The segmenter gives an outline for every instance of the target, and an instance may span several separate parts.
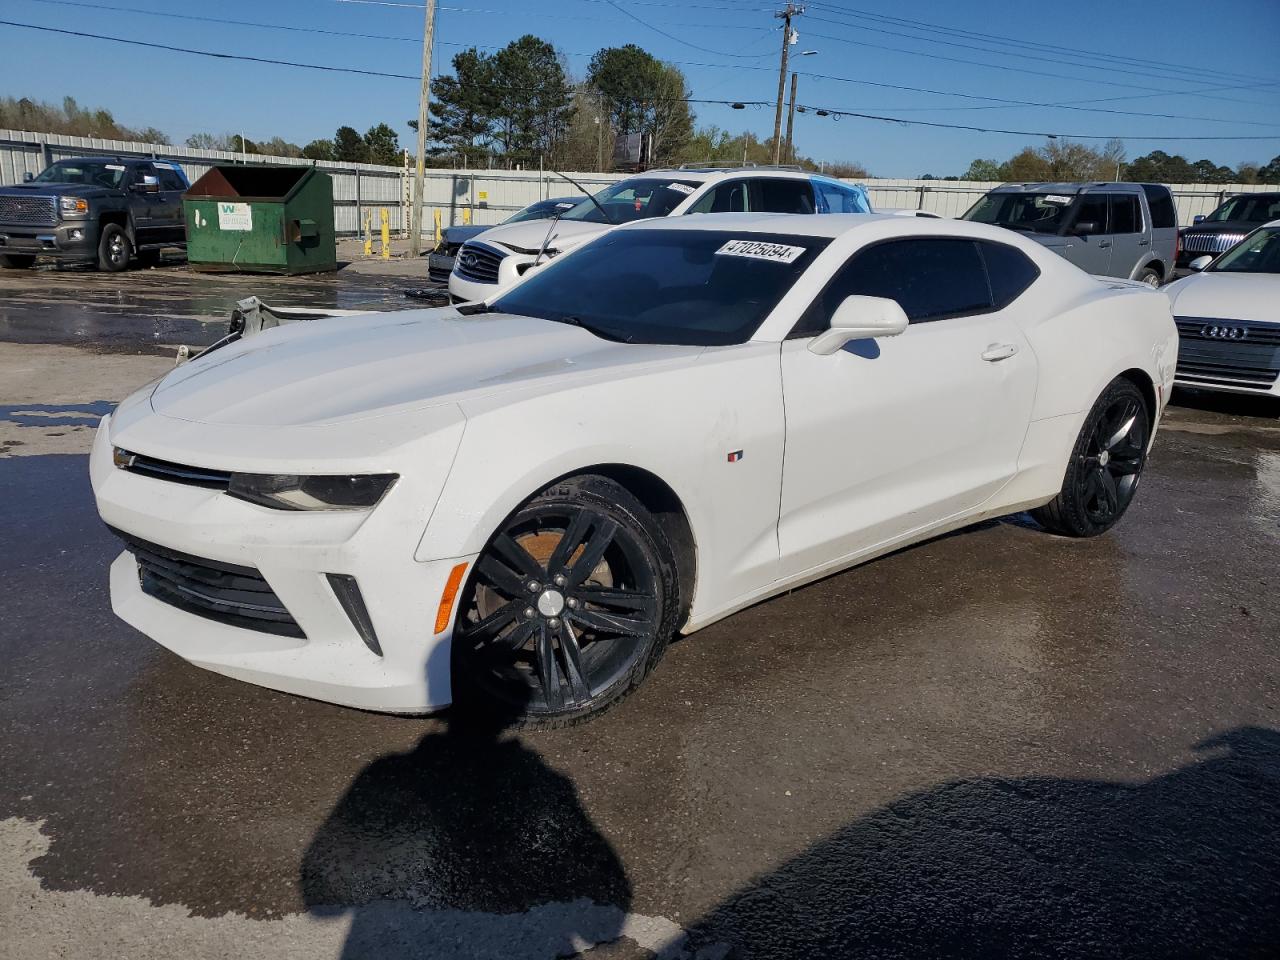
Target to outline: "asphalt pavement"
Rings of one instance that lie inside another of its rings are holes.
[[[167,369],[169,347],[213,331],[234,298],[265,290],[400,308],[413,271],[289,280],[196,277],[177,266],[113,277],[64,271],[0,277],[0,847],[0,958],[554,958],[1034,957],[1277,957],[1280,943],[1280,409],[1254,401],[1179,394],[1168,412],[1135,504],[1115,531],[1087,542],[1050,537],[1025,516],[985,523],[912,548],[753,607],[675,644],[640,692],[593,724],[554,733],[484,733],[450,721],[366,714],[261,689],[193,668],[112,617],[105,570],[120,548],[95,515],[85,469],[95,419],[128,391]]]

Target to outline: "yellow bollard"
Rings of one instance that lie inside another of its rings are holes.
[[[441,213],[439,208],[434,209],[434,223],[435,233],[433,250],[441,245],[442,238]]]
[[[470,225],[472,218],[472,212],[470,207],[462,209],[462,219],[464,225]]]
[[[390,259],[390,248],[389,244],[390,240],[389,215],[387,208],[380,208],[381,234],[382,256],[384,260]]]
[[[372,212],[366,212],[364,216],[364,231],[365,235],[364,244],[364,256],[372,256]]]

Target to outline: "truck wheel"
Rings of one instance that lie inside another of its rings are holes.
[[[1162,280],[1161,273],[1153,268],[1146,268],[1140,272],[1136,278],[1137,280],[1154,288],[1158,288],[1161,284]]]
[[[109,223],[102,228],[98,249],[98,267],[102,270],[112,272],[120,272],[128,267],[132,253],[132,246],[125,230],[120,224]]]
[[[4,255],[0,255],[0,268],[9,269],[29,269],[34,263],[35,259],[35,255],[9,254]]]

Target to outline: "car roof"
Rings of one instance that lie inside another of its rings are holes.
[[[1019,193],[1042,193],[1071,194],[1096,191],[1138,193],[1144,192],[1144,184],[1129,182],[1097,182],[1030,182],[1004,183],[988,192]]]
[[[846,186],[857,186],[822,174],[797,168],[746,165],[742,166],[706,168],[696,166],[655,168],[630,175],[626,179],[644,178],[649,179],[669,178],[673,180],[686,180],[706,183],[730,177],[737,177],[748,175],[753,177],[810,180],[819,179],[839,183]]]
[[[862,214],[723,213],[715,215],[651,218],[620,225],[619,230],[711,230],[833,238],[877,224],[893,224],[904,234],[960,235],[1008,242],[1011,236],[1008,230],[983,224],[946,218],[922,218],[880,213]]]

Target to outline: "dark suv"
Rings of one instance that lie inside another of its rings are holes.
[[[157,160],[96,157],[60,160],[20,185],[0,187],[0,267],[15,269],[30,267],[38,256],[95,261],[101,270],[123,271],[135,255],[143,262],[157,262],[162,246],[185,246],[185,223],[181,199],[189,184],[179,165]]]
[[[1181,246],[1177,262],[1178,268],[1186,268],[1191,261],[1207,254],[1215,256],[1230,249],[1263,224],[1280,218],[1280,192],[1240,194],[1229,198],[1205,217],[1196,217],[1193,226],[1181,230]]]

